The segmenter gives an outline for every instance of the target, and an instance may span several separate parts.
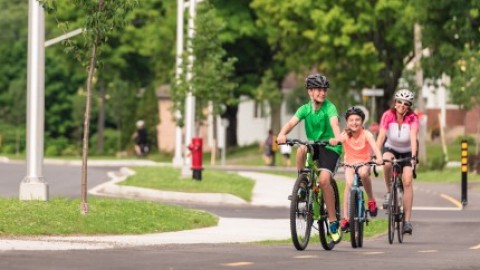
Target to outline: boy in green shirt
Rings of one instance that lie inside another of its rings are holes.
[[[326,99],[329,83],[326,77],[320,74],[314,74],[307,77],[305,81],[305,86],[310,97],[310,102],[300,107],[295,114],[283,127],[277,137],[277,142],[281,144],[286,142],[286,136],[300,121],[305,120],[305,129],[306,135],[309,141],[329,141],[329,146],[315,148],[313,158],[317,163],[321,171],[319,177],[318,182],[323,192],[328,212],[330,224],[330,232],[335,233],[338,231],[339,223],[335,215],[334,194],[330,182],[331,175],[335,172],[338,159],[341,153],[341,146],[337,145],[340,138],[340,129],[337,109],[333,103]],[[304,167],[307,149],[304,145],[297,149],[297,156],[296,165],[299,173]]]

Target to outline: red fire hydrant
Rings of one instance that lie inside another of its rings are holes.
[[[202,163],[203,147],[203,143],[202,138],[198,137],[193,137],[191,143],[188,147],[191,152],[192,162],[192,166],[191,168],[193,173],[192,178],[200,181],[202,177],[202,169],[203,171]]]

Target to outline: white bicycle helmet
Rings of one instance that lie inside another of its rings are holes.
[[[136,127],[139,128],[143,127],[145,123],[144,122],[143,120],[138,120],[136,123]]]
[[[398,100],[406,101],[412,103],[413,103],[414,99],[414,93],[407,89],[401,89],[395,93],[395,99]]]

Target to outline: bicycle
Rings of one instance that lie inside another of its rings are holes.
[[[336,244],[340,242],[342,237],[342,233],[339,227],[337,234],[332,234],[329,228],[328,213],[323,196],[323,192],[319,192],[319,188],[317,181],[320,171],[316,163],[313,159],[313,149],[314,145],[324,146],[328,145],[328,141],[323,141],[310,143],[295,139],[287,139],[286,144],[293,146],[299,146],[303,145],[307,146],[307,152],[306,156],[305,167],[300,173],[295,183],[291,195],[287,198],[291,201],[290,208],[290,223],[291,235],[293,244],[297,250],[303,250],[307,247],[310,237],[312,227],[319,231],[319,236],[322,247],[326,250],[332,250]],[[330,182],[334,192],[335,204],[335,214],[338,221],[340,218],[340,203],[338,187],[332,175]],[[317,220],[317,227],[312,223]]]
[[[391,189],[391,194],[387,209],[388,213],[388,240],[391,245],[394,240],[395,234],[395,230],[397,231],[398,241],[399,243],[403,243],[403,226],[405,222],[405,218],[403,206],[403,194],[402,169],[401,162],[409,162],[413,159],[410,157],[404,157],[406,158],[388,160],[384,159],[384,162],[388,162],[392,164],[392,168]],[[415,169],[413,171],[413,177],[416,178]]]
[[[339,166],[349,167],[354,169],[354,178],[350,189],[348,201],[349,217],[349,228],[351,243],[352,248],[363,247],[364,223],[368,226],[369,221],[368,217],[369,211],[365,206],[364,194],[362,188],[363,184],[360,176],[358,171],[361,167],[366,166],[373,166],[377,165],[376,162],[371,161],[367,162],[352,164],[340,163]],[[375,170],[374,169],[375,176],[378,176]]]

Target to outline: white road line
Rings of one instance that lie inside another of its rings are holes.
[[[462,210],[461,208],[451,207],[425,207],[419,206],[421,207],[413,207],[413,210],[436,211],[458,211]]]
[[[469,249],[476,250],[480,249],[480,243],[479,245],[470,247]]]
[[[229,263],[223,264],[224,266],[237,267],[252,265],[254,263],[252,262],[232,262],[234,263]]]
[[[421,250],[417,252],[421,253],[434,253],[439,251],[437,250]]]
[[[383,254],[386,252],[374,251],[372,252],[364,252],[365,255],[372,255]]]
[[[295,259],[305,259],[314,258],[318,258],[318,256],[316,255],[302,255],[298,256],[294,256]]]

